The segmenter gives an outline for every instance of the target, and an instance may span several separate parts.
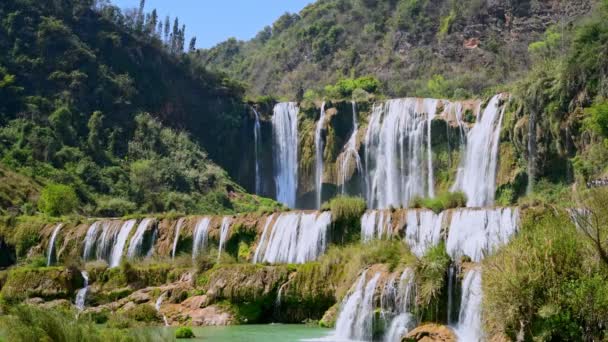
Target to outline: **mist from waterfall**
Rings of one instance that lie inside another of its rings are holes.
[[[296,195],[298,180],[298,117],[299,109],[294,102],[275,104],[272,121],[273,135],[274,173],[276,192],[276,200],[294,209],[296,203]]]
[[[490,101],[480,117],[478,115],[476,123],[469,132],[467,138],[467,145],[462,166],[459,170],[455,183],[452,189],[462,191],[467,195],[467,206],[474,207],[490,206],[494,204],[495,188],[500,132],[504,111],[504,106],[501,107],[502,95],[496,95]]]
[[[325,102],[322,103],[321,109],[320,116],[316,126],[315,135],[315,156],[316,188],[316,209],[320,209],[322,200],[323,174],[323,164],[324,144],[322,136],[323,129],[325,122]]]

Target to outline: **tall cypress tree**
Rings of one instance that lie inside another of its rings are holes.
[[[140,32],[142,32],[144,28],[144,21],[145,17],[144,12],[145,4],[145,0],[140,0],[140,5],[137,13],[136,30]]]
[[[195,36],[191,38],[189,45],[189,52],[194,52],[196,49],[196,38]]]
[[[164,26],[164,41],[167,46],[169,43],[170,25],[170,17],[168,16],[166,16]]]

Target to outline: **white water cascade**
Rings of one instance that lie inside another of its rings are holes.
[[[193,238],[192,247],[192,258],[195,259],[200,253],[200,252],[206,248],[210,223],[211,221],[209,218],[205,217],[200,219],[197,223],[195,227]]]
[[[441,232],[444,219],[444,213],[436,214],[432,211],[428,210],[408,210],[406,217],[407,226],[405,239],[413,254],[420,258],[424,256],[428,250],[430,248],[437,245],[441,240]]]
[[[113,245],[111,256],[109,261],[110,267],[116,267],[120,265],[126,242],[132,229],[136,225],[136,220],[128,220],[123,223],[121,227],[117,236],[116,235],[114,246]]]
[[[254,131],[254,147],[255,169],[255,193],[260,196],[262,189],[262,184],[260,171],[259,156],[259,148],[261,136],[261,128],[259,114],[255,108],[252,108],[255,116]]]
[[[447,251],[453,260],[458,262],[463,256],[467,256],[474,262],[479,262],[487,255],[495,251],[495,249],[509,242],[510,238],[517,232],[519,224],[519,210],[516,208],[497,208],[495,209],[469,209],[455,210],[452,215],[446,246]]]
[[[274,214],[273,214],[268,217],[264,226],[262,234],[260,238],[260,240],[256,247],[256,248],[252,262],[255,264],[258,262],[260,255],[261,251],[265,249],[267,245],[267,241],[266,236],[267,236],[269,227],[273,220],[274,216]]]
[[[394,283],[394,278],[389,281],[388,288],[385,284],[385,292],[391,293],[387,297],[383,292],[383,297],[387,300],[392,300],[393,310],[393,315],[395,315],[390,322],[389,328],[384,335],[384,342],[400,342],[402,337],[416,324],[416,319],[412,313],[415,308],[415,284],[414,271],[410,268],[406,268],[401,275],[398,286],[395,290]]]
[[[316,182],[316,209],[320,209],[322,200],[323,173],[323,163],[324,145],[323,140],[321,136],[325,122],[325,102],[322,103],[321,110],[319,120],[317,123],[315,133],[315,160]]]
[[[358,124],[356,108],[356,102],[352,101],[352,112],[353,130],[351,135],[345,146],[339,163],[340,167],[338,173],[339,184],[341,185],[341,194],[346,196],[347,173],[350,167],[351,159],[355,163],[354,167],[358,175],[363,175],[363,169],[361,159],[357,150],[357,146]]]
[[[220,231],[220,238],[218,250],[218,262],[219,262],[221,255],[222,249],[226,241],[228,234],[231,222],[231,218],[229,217],[224,217],[221,224]]]
[[[167,315],[162,314],[160,310],[163,302],[167,294],[167,292],[163,292],[157,299],[155,303],[155,308],[158,313],[162,315],[162,316],[165,326],[169,326],[166,316]]]
[[[336,322],[335,337],[340,340],[370,341],[372,337],[374,304],[373,300],[377,284],[380,277],[380,273],[376,273],[370,280],[366,282],[366,278],[367,270],[358,279],[353,291],[345,297],[338,317]]]
[[[79,311],[83,311],[85,307],[86,294],[87,294],[89,286],[89,281],[88,274],[86,271],[82,271],[81,273],[84,280],[84,287],[78,290],[77,293],[75,301],[75,305],[78,310]]]
[[[504,111],[504,107],[500,107],[502,96],[497,94],[491,100],[481,115],[477,117],[477,122],[469,132],[467,139],[467,146],[463,162],[463,166],[461,167],[452,190],[459,190],[464,192],[467,196],[467,206],[472,207],[490,206],[494,204],[494,199],[500,132]]]
[[[459,323],[454,329],[459,341],[478,342],[484,340],[484,335],[482,327],[481,312],[482,297],[481,278],[481,271],[478,269],[471,269],[466,273],[462,283],[462,290],[461,305],[459,313]]]
[[[273,133],[274,174],[276,189],[276,197],[278,201],[283,203],[289,207],[294,208],[296,204],[296,195],[298,180],[298,117],[299,109],[296,103],[292,102],[288,103],[280,103],[275,106],[272,121]]]
[[[262,234],[264,239],[258,243],[259,250],[256,250],[257,257],[254,257],[254,262],[285,263],[303,263],[315,260],[325,251],[327,244],[327,229],[331,222],[331,212],[313,213],[304,213],[288,212],[280,215],[276,220],[268,237]]]
[[[424,145],[425,135],[429,133],[429,126],[437,106],[437,100],[408,98],[387,101],[383,104],[374,106],[369,123],[365,139],[365,150],[366,182],[367,186],[366,195],[369,208],[383,208],[405,206],[416,196],[433,196],[432,165],[432,153],[428,152],[426,164],[423,156],[424,152],[431,144],[430,137],[427,137],[427,146]]]
[[[361,219],[361,238],[363,242],[368,242],[375,239],[381,240],[380,239],[392,236],[392,219],[390,211],[375,210],[369,211],[364,214]]]
[[[130,259],[140,256],[147,256],[148,252],[144,253],[143,248],[145,234],[148,229],[156,220],[152,218],[144,218],[139,224],[135,232],[131,238],[129,244],[127,252],[127,257]],[[155,243],[152,241],[152,245]]]
[[[174,259],[176,254],[178,242],[179,240],[181,229],[185,221],[185,218],[181,218],[177,221],[176,225],[175,232],[172,249],[172,259]]]
[[[55,241],[58,234],[58,233],[63,226],[62,222],[55,227],[53,231],[50,239],[49,242],[47,254],[47,266],[50,266],[53,260],[53,256],[55,247]]]

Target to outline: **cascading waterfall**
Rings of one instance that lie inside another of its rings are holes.
[[[327,229],[331,222],[331,212],[323,212],[321,213],[282,213],[276,220],[268,238],[260,241],[258,245],[259,250],[256,250],[257,257],[253,257],[255,262],[259,261],[273,263],[303,263],[315,260],[325,251],[327,243]]]
[[[109,261],[110,267],[115,267],[119,266],[124,250],[125,245],[130,233],[132,229],[136,224],[136,220],[129,220],[123,223],[116,238],[116,241],[112,249],[111,257]]]
[[[338,171],[339,184],[341,184],[341,191],[342,195],[346,195],[347,172],[348,172],[351,160],[353,160],[355,164],[355,169],[358,175],[363,175],[363,169],[361,160],[358,152],[356,146],[358,131],[358,125],[356,109],[356,103],[352,100],[352,111],[353,131],[346,145],[342,154],[342,158],[340,162],[340,167]]]
[[[447,321],[448,325],[451,325],[453,321],[452,318],[453,299],[454,287],[454,281],[456,276],[455,272],[455,268],[454,265],[450,265],[449,269],[448,270],[448,288],[447,315]]]
[[[454,329],[459,341],[467,341],[476,342],[484,340],[484,335],[482,327],[481,314],[482,293],[481,282],[481,271],[478,269],[470,269],[465,275],[462,285],[462,291],[461,306],[459,314],[459,322],[456,328]]]
[[[78,290],[77,293],[75,301],[75,305],[78,310],[79,311],[83,311],[85,307],[86,294],[87,294],[89,286],[89,281],[88,274],[86,271],[82,271],[81,273],[84,280],[84,287]]]
[[[431,132],[432,126],[432,120],[434,119],[439,101],[435,99],[424,99],[423,104],[424,112],[427,113],[427,171],[428,197],[435,197],[434,190],[434,178],[432,154],[432,136]]]
[[[339,339],[363,341],[368,341],[372,339],[373,318],[374,306],[374,296],[377,284],[380,277],[380,273],[376,273],[370,280],[366,282],[366,278],[367,270],[359,278],[353,291],[343,301],[341,310],[336,322],[335,336]]]
[[[221,255],[222,249],[226,241],[228,234],[231,222],[231,218],[229,217],[224,217],[221,224],[220,231],[220,238],[218,250],[218,262],[219,262]]]
[[[83,259],[87,260],[92,259],[95,246],[98,230],[98,229],[102,222],[94,222],[88,229],[85,237],[83,253]]]
[[[429,132],[425,128],[429,125],[437,105],[437,100],[408,98],[387,101],[384,105],[374,105],[365,138],[365,154],[367,193],[368,206],[375,208],[383,208],[405,206],[416,196],[433,195],[432,177],[430,173],[432,169],[432,160],[427,160],[426,167],[423,160],[424,146],[424,136]],[[430,136],[427,140],[427,149],[430,144]],[[428,154],[426,159],[430,159],[433,154]]]
[[[185,221],[185,219],[184,218],[180,218],[176,224],[174,240],[173,241],[172,254],[172,259],[174,259],[176,254],[177,247],[180,235],[181,229]]]
[[[259,114],[256,109],[252,107],[255,116],[254,131],[254,141],[255,175],[255,194],[261,194],[262,188],[259,159],[259,148],[261,136],[261,128]]]
[[[409,210],[406,215],[407,226],[405,239],[413,254],[420,258],[424,256],[428,250],[430,248],[438,244],[441,239],[441,232],[444,215],[444,213],[436,214],[432,211],[428,210]]]
[[[139,224],[135,232],[131,238],[129,244],[127,252],[127,257],[130,259],[140,256],[147,256],[148,252],[144,253],[143,248],[145,234],[148,229],[156,220],[152,218],[144,218]],[[152,247],[154,243],[152,240]]]
[[[316,209],[320,209],[322,200],[323,173],[323,163],[324,145],[323,140],[321,136],[323,128],[325,121],[325,102],[322,103],[319,121],[317,123],[315,133],[315,147],[316,151],[315,155],[316,185]]]
[[[381,239],[385,237],[390,237],[392,234],[392,219],[390,211],[375,210],[373,211],[369,211],[364,214],[361,219],[361,237],[363,242],[368,242],[375,239]]]
[[[464,192],[467,196],[467,206],[472,207],[488,206],[493,205],[494,201],[495,186],[500,132],[504,111],[504,105],[501,111],[500,104],[502,99],[502,95],[496,95],[491,99],[480,118],[478,114],[477,122],[474,127],[470,130],[467,139],[467,146],[463,163],[452,190],[459,190]]]
[[[481,209],[483,210],[469,209],[455,210],[452,215],[446,246],[447,251],[453,260],[458,261],[464,256],[468,256],[473,262],[479,262],[483,259],[485,255],[492,253],[496,248],[509,242],[510,238],[517,232],[519,223],[519,210],[516,208],[498,208],[494,209]]]
[[[283,203],[289,207],[294,208],[296,204],[296,195],[298,179],[298,117],[299,109],[296,103],[292,102],[288,103],[280,103],[275,106],[272,120],[273,134],[274,171],[276,190],[276,197],[278,201]]]
[[[164,322],[165,326],[169,326],[166,316],[160,312],[161,306],[167,294],[167,292],[163,292],[157,299],[155,303],[155,308],[158,313],[161,314]]]
[[[48,247],[47,256],[47,266],[50,266],[53,260],[55,241],[58,234],[58,233],[63,226],[62,222],[61,224],[60,222],[54,229],[51,236]]]
[[[400,342],[402,337],[415,325],[416,320],[413,314],[411,313],[415,307],[415,294],[414,296],[415,284],[414,271],[410,268],[406,268],[401,275],[399,282],[399,286],[395,293],[394,305],[396,306],[394,314],[395,314],[390,323],[389,328],[384,337],[384,342]]]
[[[192,258],[195,259],[206,246],[208,237],[208,233],[211,220],[209,218],[205,217],[200,219],[197,223],[195,227],[193,238],[192,247]]]
[[[266,237],[271,223],[274,217],[274,213],[268,217],[264,226],[262,234],[256,248],[252,262],[255,264],[258,262],[258,259],[262,250],[265,250],[267,243]]]

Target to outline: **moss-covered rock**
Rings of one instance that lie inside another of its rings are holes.
[[[31,297],[39,297],[48,300],[73,298],[75,291],[83,286],[84,279],[79,271],[73,269],[58,267],[48,267],[40,268],[22,267],[11,269],[8,273],[3,287],[1,293],[2,297],[9,302],[19,302]]]

